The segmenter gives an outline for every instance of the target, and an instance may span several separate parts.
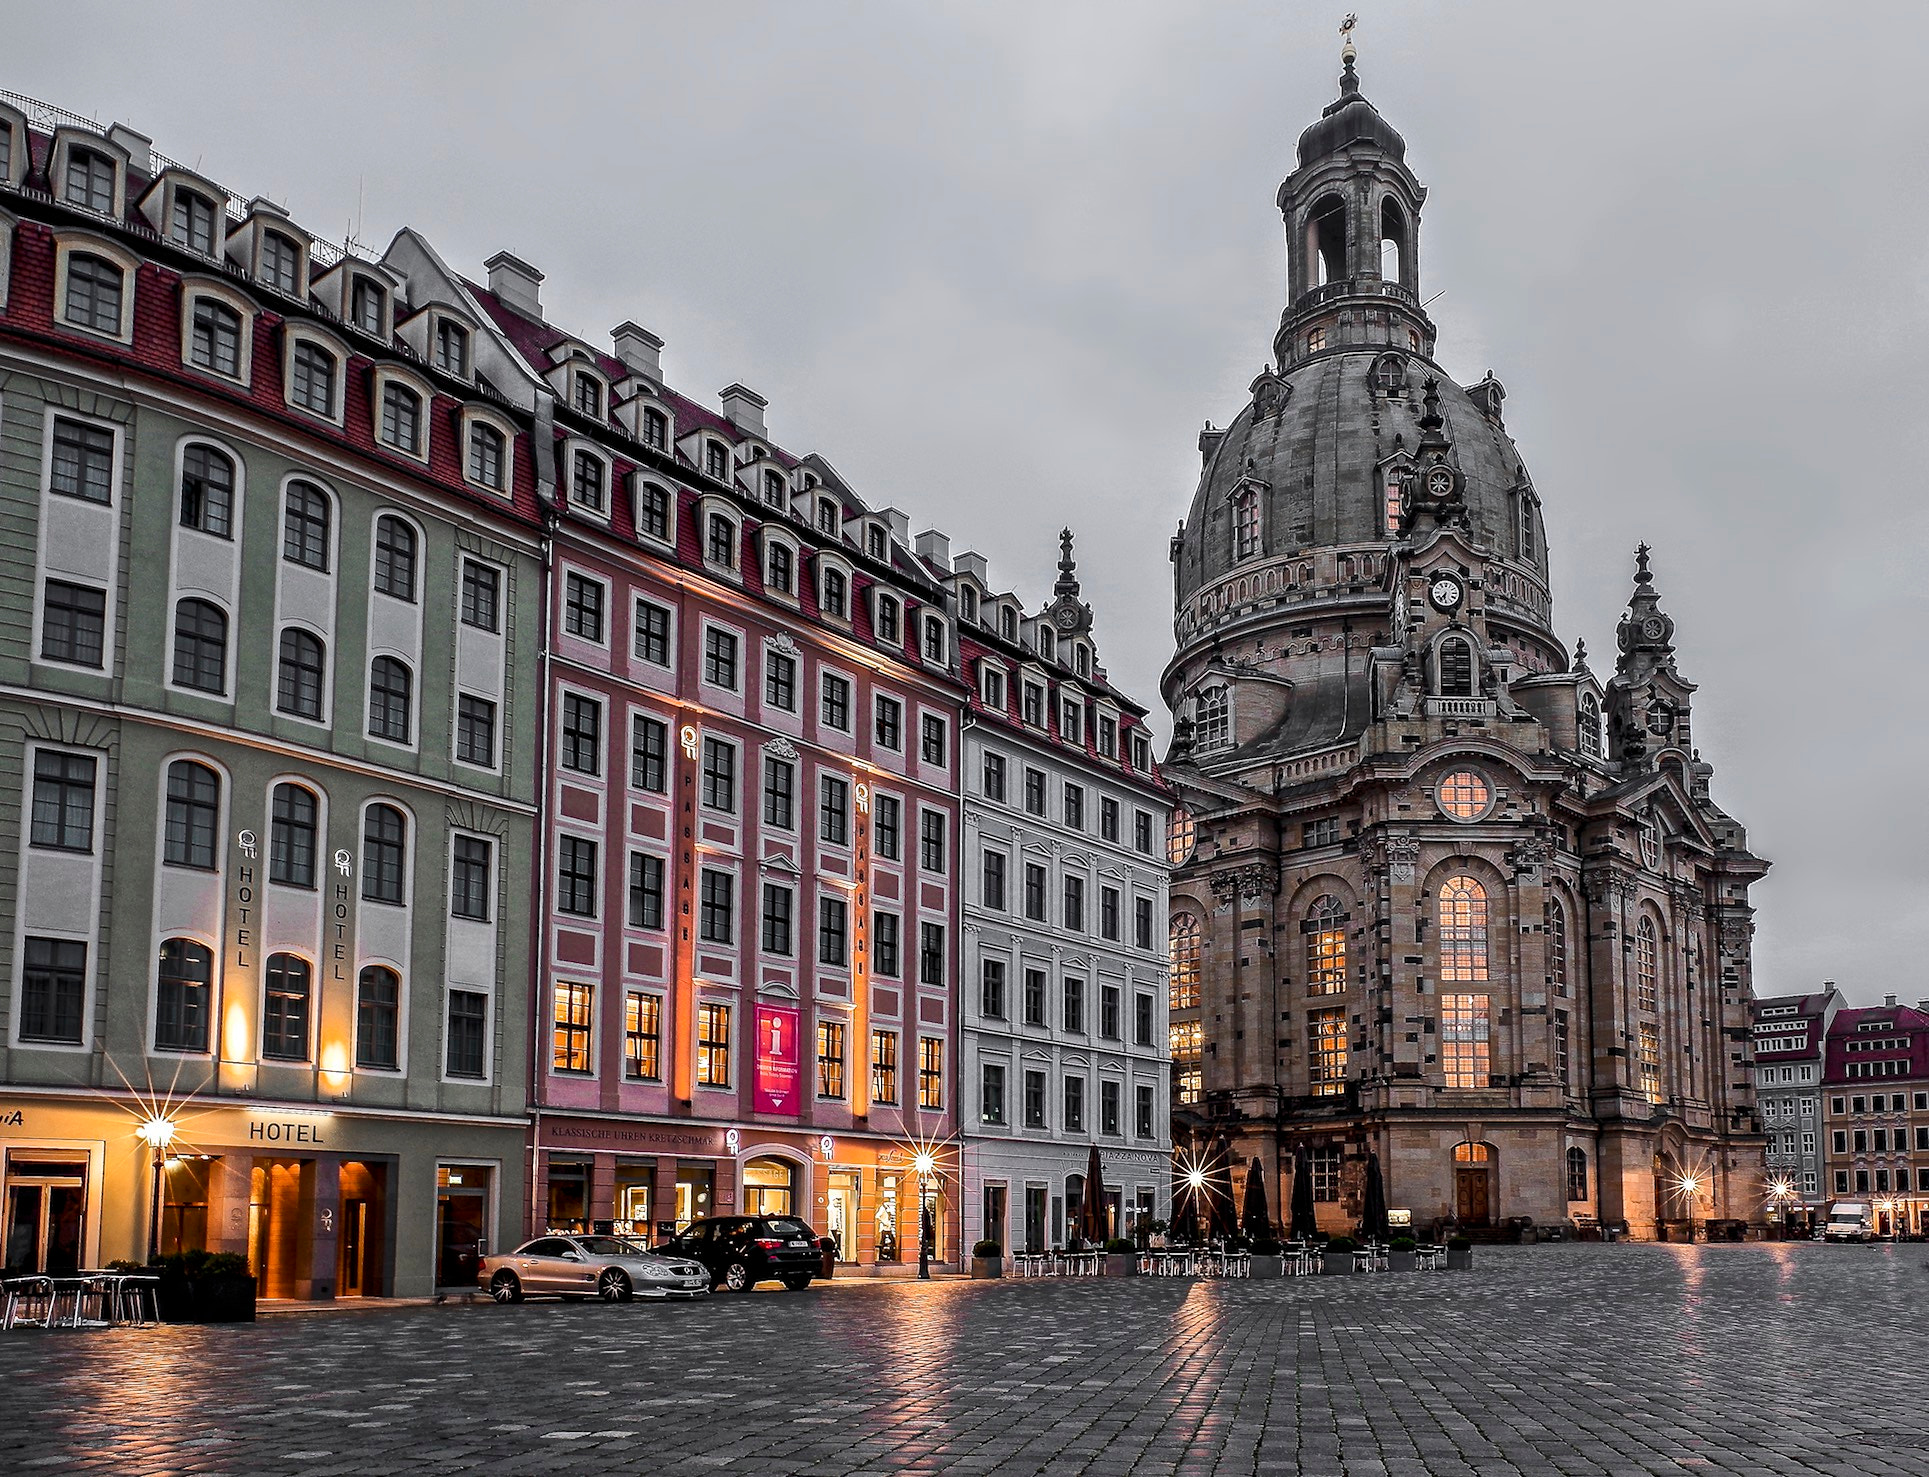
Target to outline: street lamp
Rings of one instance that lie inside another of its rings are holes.
[[[160,1245],[159,1235],[162,1199],[162,1179],[169,1149],[176,1135],[176,1125],[170,1118],[157,1114],[142,1122],[136,1133],[152,1149],[152,1172],[151,1209],[148,1244],[148,1260],[150,1264],[158,1260]]]
[[[919,1268],[918,1275],[921,1280],[929,1280],[935,1230],[930,1202],[935,1164],[935,1157],[930,1152],[918,1152],[913,1161],[913,1166],[918,1178],[920,1193],[919,1217],[920,1221]]]

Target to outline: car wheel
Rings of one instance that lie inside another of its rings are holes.
[[[754,1280],[747,1265],[740,1260],[729,1263],[725,1269],[720,1280],[722,1286],[733,1292],[748,1292],[754,1285]]]
[[[783,1277],[783,1282],[786,1288],[792,1291],[801,1291],[809,1287],[813,1279],[810,1274],[794,1274]]]
[[[514,1273],[505,1269],[497,1272],[490,1281],[489,1294],[498,1304],[507,1304],[521,1301],[523,1296],[519,1281]]]
[[[628,1278],[619,1268],[611,1267],[605,1269],[598,1279],[597,1294],[600,1299],[606,1302],[627,1301],[631,1294],[631,1286]]]

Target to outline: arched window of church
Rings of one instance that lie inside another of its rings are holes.
[[[1453,636],[1442,641],[1437,652],[1439,695],[1450,697],[1474,697],[1473,661],[1471,646],[1463,637]]]
[[[1400,528],[1403,502],[1403,488],[1405,468],[1392,468],[1385,474],[1384,531],[1389,534],[1397,534]]]
[[[1346,915],[1339,899],[1331,895],[1322,895],[1314,901],[1302,926],[1305,942],[1307,993],[1312,996],[1338,993],[1346,988],[1346,946],[1345,929]]]
[[[1585,756],[1600,758],[1603,752],[1601,714],[1601,705],[1593,693],[1585,693],[1581,699],[1578,724],[1579,747]]]
[[[1565,992],[1568,981],[1568,952],[1567,921],[1564,905],[1557,899],[1549,899],[1546,912],[1546,926],[1550,982],[1560,994]]]
[[[1381,212],[1379,254],[1379,273],[1383,280],[1395,283],[1403,282],[1407,232],[1405,215],[1396,201],[1389,197],[1383,203]]]
[[[1261,507],[1258,488],[1246,487],[1238,492],[1234,505],[1235,541],[1235,557],[1242,560],[1258,556],[1261,552]]]
[[[1531,560],[1535,555],[1535,537],[1533,500],[1523,492],[1519,500],[1519,547],[1520,557],[1525,560]]]
[[[1569,1202],[1579,1202],[1588,1200],[1588,1166],[1585,1151],[1578,1147],[1569,1147],[1566,1156],[1566,1197]]]
[[[1308,285],[1315,287],[1342,280],[1347,276],[1347,231],[1345,202],[1339,195],[1327,195],[1313,206],[1308,223],[1308,252],[1313,279]]]
[[[1462,875],[1449,878],[1443,885],[1438,902],[1441,978],[1445,983],[1482,982],[1488,979],[1488,897],[1482,885],[1471,877]]]
[[[1658,998],[1658,933],[1651,918],[1644,916],[1638,922],[1635,943],[1635,979],[1637,1008],[1646,1011],[1656,1011]]]
[[[1174,914],[1170,923],[1170,984],[1172,1009],[1193,1009],[1198,1007],[1200,998],[1200,972],[1202,948],[1201,926],[1197,916],[1189,912]]]
[[[1230,695],[1228,688],[1222,685],[1204,689],[1196,700],[1195,725],[1195,743],[1202,751],[1230,746],[1231,740]]]

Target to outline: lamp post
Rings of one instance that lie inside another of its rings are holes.
[[[918,1178],[920,1192],[919,1215],[919,1266],[918,1275],[921,1280],[930,1280],[930,1262],[933,1249],[934,1228],[930,1202],[935,1161],[934,1156],[927,1152],[920,1152],[915,1156],[914,1165]]]
[[[160,1247],[159,1235],[162,1203],[162,1180],[168,1152],[176,1133],[176,1125],[167,1117],[155,1115],[143,1122],[137,1131],[139,1137],[150,1146],[152,1153],[151,1209],[148,1242],[148,1260],[150,1264],[158,1260]]]

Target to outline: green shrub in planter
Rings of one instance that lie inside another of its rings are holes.
[[[993,1258],[1002,1257],[1003,1248],[999,1242],[987,1238],[974,1243],[973,1252],[974,1257],[987,1258]]]
[[[1135,1253],[1135,1247],[1129,1239],[1114,1237],[1106,1241],[1104,1245],[1105,1252],[1110,1255],[1124,1254],[1129,1255]]]
[[[1352,1238],[1343,1236],[1333,1238],[1327,1242],[1324,1248],[1325,1252],[1329,1254],[1350,1253],[1356,1249],[1356,1243]]]
[[[1414,1238],[1410,1236],[1400,1236],[1392,1239],[1389,1246],[1389,1251],[1396,1252],[1411,1253],[1415,1251],[1417,1244]]]
[[[150,1266],[158,1275],[157,1299],[163,1321],[197,1323],[255,1321],[257,1285],[244,1256],[236,1253],[211,1253],[201,1250],[192,1250],[157,1259]]]
[[[1446,1243],[1446,1250],[1451,1251],[1470,1251],[1473,1247],[1470,1239],[1464,1236],[1451,1236]]]

